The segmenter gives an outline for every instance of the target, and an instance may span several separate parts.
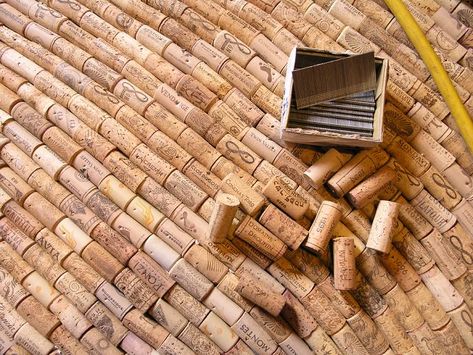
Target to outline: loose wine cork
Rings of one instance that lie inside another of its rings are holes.
[[[407,292],[406,293],[409,298],[419,311],[429,325],[431,329],[435,330],[440,328],[446,325],[449,319],[449,318],[445,311],[437,300],[425,285],[421,283],[413,289]]]
[[[438,267],[434,266],[429,270],[420,275],[422,279],[425,284],[433,294],[442,306],[447,312],[452,310],[460,306],[463,301],[463,299],[456,289],[452,285],[442,272],[440,271]]]
[[[220,194],[216,197],[216,204],[213,209],[212,214],[210,218],[209,225],[209,238],[213,243],[218,243],[226,239],[236,212],[240,204],[240,202],[236,196],[229,194],[224,193]]]
[[[460,333],[454,323],[451,320],[447,325],[440,329],[434,331],[435,336],[439,338],[441,343],[443,347],[448,349],[452,351],[452,353],[466,354],[470,351],[462,338]]]
[[[400,353],[404,353],[410,350],[414,345],[413,341],[408,335],[399,322],[395,317],[394,313],[388,307],[382,314],[374,319],[374,320],[377,325],[385,335],[390,345],[394,352]]]
[[[259,282],[259,280],[247,273],[239,274],[239,282],[235,289],[240,295],[263,308],[269,313],[274,316],[278,316],[284,306],[285,302],[284,297]]]
[[[381,191],[389,185],[396,177],[396,172],[389,167],[385,166],[379,170],[374,174],[359,184],[354,188],[347,194],[347,198],[353,206],[357,208],[361,208],[365,206],[370,202],[372,202]]]
[[[277,344],[263,328],[259,326],[256,322],[248,313],[244,313],[242,317],[231,327],[235,332],[253,351],[262,354],[272,354],[277,348]]]
[[[393,234],[397,224],[397,218],[400,206],[397,203],[383,200],[379,202],[373,222],[368,240],[367,247],[387,254],[391,248],[391,241],[393,237]]]
[[[375,354],[383,354],[389,348],[389,344],[385,336],[382,332],[376,325],[366,312],[360,311],[352,317],[346,320],[349,325],[368,351]]]
[[[269,205],[263,212],[259,218],[259,222],[264,225],[267,229],[273,233],[287,245],[292,250],[297,250],[308,234],[307,230],[293,221],[290,217],[273,205]]]
[[[381,256],[381,260],[383,264],[404,291],[408,291],[415,287],[421,282],[420,278],[415,270],[403,256],[399,252],[396,248],[391,248],[390,252]]]
[[[456,221],[456,217],[444,207],[430,194],[424,190],[415,198],[411,202],[412,206],[426,219],[436,228],[441,232],[444,232],[448,230],[454,225]]]
[[[332,335],[338,332],[346,323],[345,319],[334,307],[329,300],[323,293],[323,292],[316,287],[311,291],[308,295],[301,299],[301,301],[308,311],[317,321],[322,328],[326,331],[328,335]]]
[[[374,148],[374,149],[363,151],[357,154],[351,159],[327,181],[327,186],[332,193],[339,197],[342,196],[358,184],[366,177],[373,173],[388,161],[388,154],[380,148]]]
[[[263,191],[264,195],[270,199],[275,205],[279,207],[289,215],[296,220],[302,218],[309,206],[308,202],[293,189],[289,185],[284,178],[277,177],[275,176],[268,181]]]
[[[434,333],[430,328],[426,321],[421,326],[414,330],[409,332],[409,336],[413,339],[414,343],[418,349],[422,352],[429,352],[433,349],[439,349],[443,346],[440,339],[436,337]]]
[[[50,308],[53,313],[58,317],[62,324],[66,329],[70,329],[72,335],[79,339],[86,331],[92,327],[92,325],[82,313],[68,300],[65,296],[61,295],[51,304]]]
[[[328,201],[323,201],[320,206],[315,219],[310,228],[308,237],[305,243],[306,247],[319,253],[324,253],[327,249],[328,244],[332,236],[332,233],[335,227],[342,215],[342,211],[339,204]]]
[[[355,267],[354,244],[353,239],[347,238],[335,238],[333,242],[334,254],[334,279],[335,289],[340,290],[349,290],[356,287],[355,281]]]
[[[333,148],[332,148],[326,152],[326,153],[304,172],[304,178],[313,188],[317,189],[323,185],[326,182],[350,159],[351,155],[342,153]]]
[[[236,235],[260,251],[272,260],[277,260],[287,251],[287,247],[284,243],[256,221],[249,216],[247,216],[239,226],[235,233]]]
[[[91,322],[97,328],[102,332],[108,330],[105,334],[106,334],[109,341],[113,344],[119,344],[126,334],[128,330],[121,324],[119,320],[106,306],[99,302],[96,302],[87,312],[85,315]]]
[[[15,333],[14,338],[15,342],[20,345],[26,350],[31,353],[42,354],[47,354],[51,353],[54,349],[54,344],[53,344],[39,333],[34,327],[27,323],[25,324]]]

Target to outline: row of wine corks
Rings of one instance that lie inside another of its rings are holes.
[[[272,80],[265,79],[265,72],[260,68],[258,64],[265,65],[269,70],[273,70],[261,58],[254,57],[249,64],[245,63],[241,63],[241,57],[235,56],[235,52],[226,53],[220,52],[218,48],[210,49],[208,44],[184,27],[178,24],[175,20],[163,17],[160,13],[158,16],[163,20],[155,23],[153,27],[169,37],[181,45],[192,53],[195,46],[205,56],[201,58],[211,64],[209,57],[213,52],[212,61],[217,65],[211,65],[214,73],[207,71],[203,71],[203,65],[197,66],[198,60],[187,52],[182,52],[176,44],[172,44],[167,47],[169,54],[163,53],[164,58],[170,61],[175,61],[182,64],[177,67],[189,66],[191,62],[196,64],[194,68],[189,68],[189,71],[197,71],[196,76],[203,78],[208,77],[206,81],[210,84],[210,77],[215,76],[219,77],[215,72],[231,76],[239,82],[241,86],[246,86],[244,92],[251,97],[259,91],[263,94],[264,89],[259,87],[262,85],[259,79],[264,79],[263,84],[269,88],[277,91],[279,96],[282,95],[282,91],[284,78],[276,72],[272,72]],[[117,21],[112,16],[112,14],[120,11],[107,3],[108,9],[102,11],[107,20],[113,23]],[[272,44],[266,42],[259,36],[255,39],[257,45],[255,48],[261,50],[267,50],[271,51]],[[247,71],[238,65],[241,64],[256,75],[253,80],[245,79],[243,74]],[[199,19],[199,15],[189,10],[181,16],[190,19]],[[156,10],[146,13],[146,16],[141,15],[145,11],[140,11],[142,6],[138,6],[135,10],[140,12],[139,17],[142,18],[152,15]],[[225,36],[231,35],[223,30],[219,37],[224,39],[222,45],[226,42]],[[236,70],[242,71],[238,78],[234,76]],[[228,62],[228,54],[237,62]],[[253,50],[241,43],[246,48],[255,55]],[[152,28],[147,28],[148,36],[150,31],[153,32]],[[250,82],[257,87],[249,88]],[[219,63],[215,63],[217,58],[221,59]],[[269,101],[278,101],[275,97]],[[268,91],[264,96],[271,96]],[[258,103],[258,95],[254,98]],[[266,103],[262,103],[264,106],[269,107]],[[140,38],[133,36],[141,42]],[[215,53],[216,49],[220,54]],[[234,39],[238,44],[238,39]],[[56,3],[51,5],[55,7]],[[184,13],[186,8],[184,5]],[[183,55],[187,55],[184,59]]]

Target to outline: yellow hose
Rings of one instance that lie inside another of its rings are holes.
[[[462,135],[470,150],[473,154],[473,123],[466,109],[460,99],[457,92],[444,68],[439,58],[432,48],[429,42],[413,17],[402,1],[403,0],[383,0],[390,9],[414,46],[430,72],[453,117],[454,117]]]

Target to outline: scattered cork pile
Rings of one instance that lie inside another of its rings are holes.
[[[80,0],[0,0],[0,354],[119,354],[375,354],[471,354],[473,342],[473,160],[427,70],[395,20],[380,0]],[[279,118],[287,56],[295,45],[358,53],[371,51],[390,60],[384,141],[379,147],[358,152],[287,144],[279,139]],[[458,0],[405,0],[438,52],[469,111],[473,113],[473,9]]]

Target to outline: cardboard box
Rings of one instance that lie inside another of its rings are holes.
[[[383,58],[375,57],[376,73],[376,88],[375,92],[376,104],[376,108],[374,113],[373,132],[372,136],[363,136],[359,134],[343,134],[332,132],[327,132],[320,129],[290,128],[288,125],[291,113],[291,100],[293,93],[293,78],[292,73],[295,68],[301,68],[319,63],[317,57],[337,56],[340,57],[351,55],[346,53],[338,53],[318,50],[312,48],[300,47],[293,49],[289,58],[285,83],[285,89],[282,106],[281,121],[281,138],[286,141],[295,143],[319,145],[333,145],[363,147],[372,147],[382,142],[383,136],[383,119],[386,85],[388,74],[388,60]]]

